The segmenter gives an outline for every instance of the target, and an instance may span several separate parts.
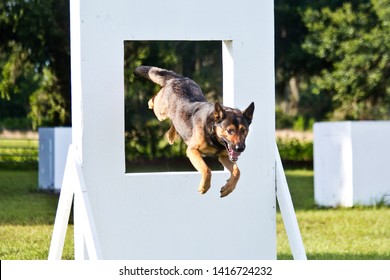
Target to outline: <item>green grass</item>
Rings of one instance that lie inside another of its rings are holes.
[[[14,169],[22,166],[23,168],[36,169],[37,165],[38,157],[38,140],[34,139],[6,139],[0,138],[0,169]]]
[[[37,184],[38,180],[36,171],[22,171],[0,170],[0,259],[47,259],[53,226],[58,200],[58,195],[40,192],[37,191]],[[66,245],[64,249],[64,258],[69,259],[73,257],[73,242],[71,238],[73,228],[71,225],[68,230]]]
[[[381,206],[375,207],[357,207],[349,209],[338,208],[334,209],[317,208],[314,202],[313,185],[313,171],[293,170],[286,173],[306,251],[309,259],[390,259],[390,207]],[[38,192],[36,188],[37,184],[37,171],[24,171],[0,170],[0,259],[47,259],[50,242],[58,199],[58,195]],[[280,213],[277,213],[277,253],[279,259],[292,259],[291,253]],[[73,226],[69,225],[63,256],[64,259],[73,259]]]
[[[58,198],[57,196],[46,193],[40,193],[36,191],[38,179],[36,171],[0,171],[0,224],[16,224],[20,225],[37,224],[49,224],[53,223],[56,206]]]
[[[325,208],[317,208],[314,201],[313,182],[313,171],[297,170],[286,172],[288,182],[291,194],[296,211],[297,218],[308,259],[329,259],[333,260],[360,259],[390,259],[390,207],[381,206],[327,209]],[[278,259],[292,259],[292,257],[281,215],[279,212],[277,215],[277,238],[278,242],[277,247]]]
[[[7,138],[0,138],[0,146],[6,146],[21,147],[25,147],[38,148],[38,140],[36,139],[31,139],[23,138],[17,139],[11,138],[13,139]]]

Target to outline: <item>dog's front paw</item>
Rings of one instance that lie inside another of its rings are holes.
[[[224,187],[222,187],[220,192],[221,194],[221,198],[225,197],[231,193],[235,189],[237,182],[237,181],[230,179],[229,179]]]
[[[200,194],[204,194],[209,190],[211,185],[210,182],[207,184],[201,184],[198,189],[198,191]]]
[[[211,170],[208,169],[206,173],[202,177],[198,190],[198,191],[200,194],[204,194],[210,189],[211,183]]]

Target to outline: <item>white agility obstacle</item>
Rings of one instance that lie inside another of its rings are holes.
[[[215,1],[147,0],[143,1],[127,0],[109,1],[71,0],[72,106],[72,140],[48,259],[60,259],[73,195],[74,199],[75,235],[75,259],[82,259],[248,259],[276,259],[276,195],[278,199],[295,259],[306,259],[297,223],[280,160],[275,152],[273,1]],[[247,142],[247,149],[241,156],[239,162],[241,177],[235,192],[222,200],[219,196],[219,190],[229,176],[228,171],[214,171],[212,177],[212,186],[206,195],[199,195],[197,190],[200,174],[196,172],[125,173],[124,120],[124,41],[139,41],[172,40],[221,41],[223,52],[223,103],[227,106],[243,108],[253,101],[257,105]]]

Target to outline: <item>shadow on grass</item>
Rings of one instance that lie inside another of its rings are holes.
[[[59,195],[55,194],[43,193],[36,191],[37,192],[21,193],[13,195],[8,195],[0,197],[0,225],[50,225],[54,224],[55,215],[56,213]]]
[[[59,195],[57,194],[38,191],[38,174],[36,170],[0,170],[0,225],[36,225],[40,224],[45,225],[53,224],[57,207]]]

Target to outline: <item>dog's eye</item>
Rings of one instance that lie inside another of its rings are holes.
[[[235,130],[233,129],[228,129],[227,131],[229,135],[233,135],[235,132]]]
[[[240,130],[241,135],[242,134],[244,134],[248,131],[246,129],[242,127]]]

